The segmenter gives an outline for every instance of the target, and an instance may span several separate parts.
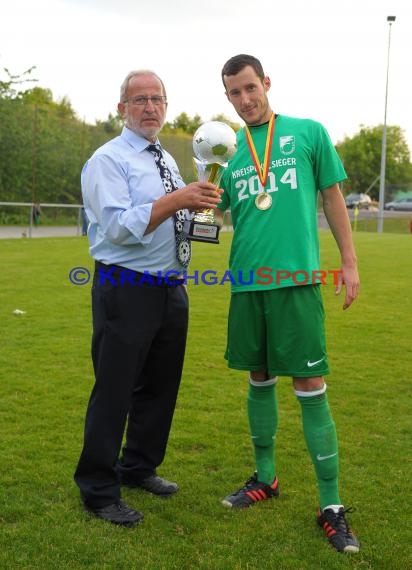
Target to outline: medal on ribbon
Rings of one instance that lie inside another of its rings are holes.
[[[263,165],[261,166],[256,150],[250,131],[247,125],[245,126],[246,138],[248,147],[257,173],[262,187],[263,191],[258,194],[255,199],[255,206],[260,210],[266,210],[270,208],[272,204],[272,197],[266,192],[265,188],[268,176],[270,159],[273,139],[275,120],[275,116],[272,112],[269,122],[265,146]]]

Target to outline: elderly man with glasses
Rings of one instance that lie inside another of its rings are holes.
[[[86,214],[89,220],[88,235],[91,255],[96,262],[92,288],[92,314],[93,320],[92,357],[95,379],[86,414],[83,447],[74,477],[85,509],[93,515],[114,524],[130,527],[141,521],[144,516],[121,501],[120,485],[141,489],[162,497],[168,497],[178,490],[177,484],[159,477],[156,470],[164,459],[182,373],[188,322],[188,296],[181,277],[190,260],[191,247],[182,230],[186,210],[214,209],[220,201],[219,193],[213,184],[197,182],[185,186],[174,158],[161,147],[158,134],[164,123],[167,106],[166,90],[161,79],[152,71],[140,70],[129,73],[121,87],[118,109],[125,123],[121,134],[98,149],[84,166],[82,173],[82,190]],[[125,431],[125,443],[121,451]]]

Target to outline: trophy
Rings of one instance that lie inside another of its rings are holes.
[[[237,146],[236,134],[230,126],[220,121],[210,121],[200,126],[195,133],[193,139],[193,148],[195,156],[193,161],[199,182],[204,182],[208,181],[218,186],[225,167],[226,167],[229,159],[235,154]],[[205,209],[193,214],[191,218],[185,221],[183,230],[189,240],[219,244],[218,236],[220,228],[215,221],[213,209]]]

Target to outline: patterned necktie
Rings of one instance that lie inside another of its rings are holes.
[[[175,212],[174,219],[174,225],[176,245],[176,257],[183,267],[187,267],[189,264],[191,256],[191,242],[187,238],[183,232],[183,226],[185,219],[185,210],[179,210]],[[159,145],[152,144],[146,147],[146,149],[153,154],[157,168],[159,172],[166,193],[169,193],[177,189],[173,185],[172,175],[165,162],[162,151]]]

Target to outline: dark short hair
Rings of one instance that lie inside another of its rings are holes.
[[[263,68],[261,63],[258,59],[253,56],[245,54],[239,54],[229,59],[224,65],[222,69],[221,75],[224,86],[226,87],[224,79],[224,76],[236,75],[238,73],[247,66],[251,66],[254,70],[260,79],[263,80],[265,76]]]

